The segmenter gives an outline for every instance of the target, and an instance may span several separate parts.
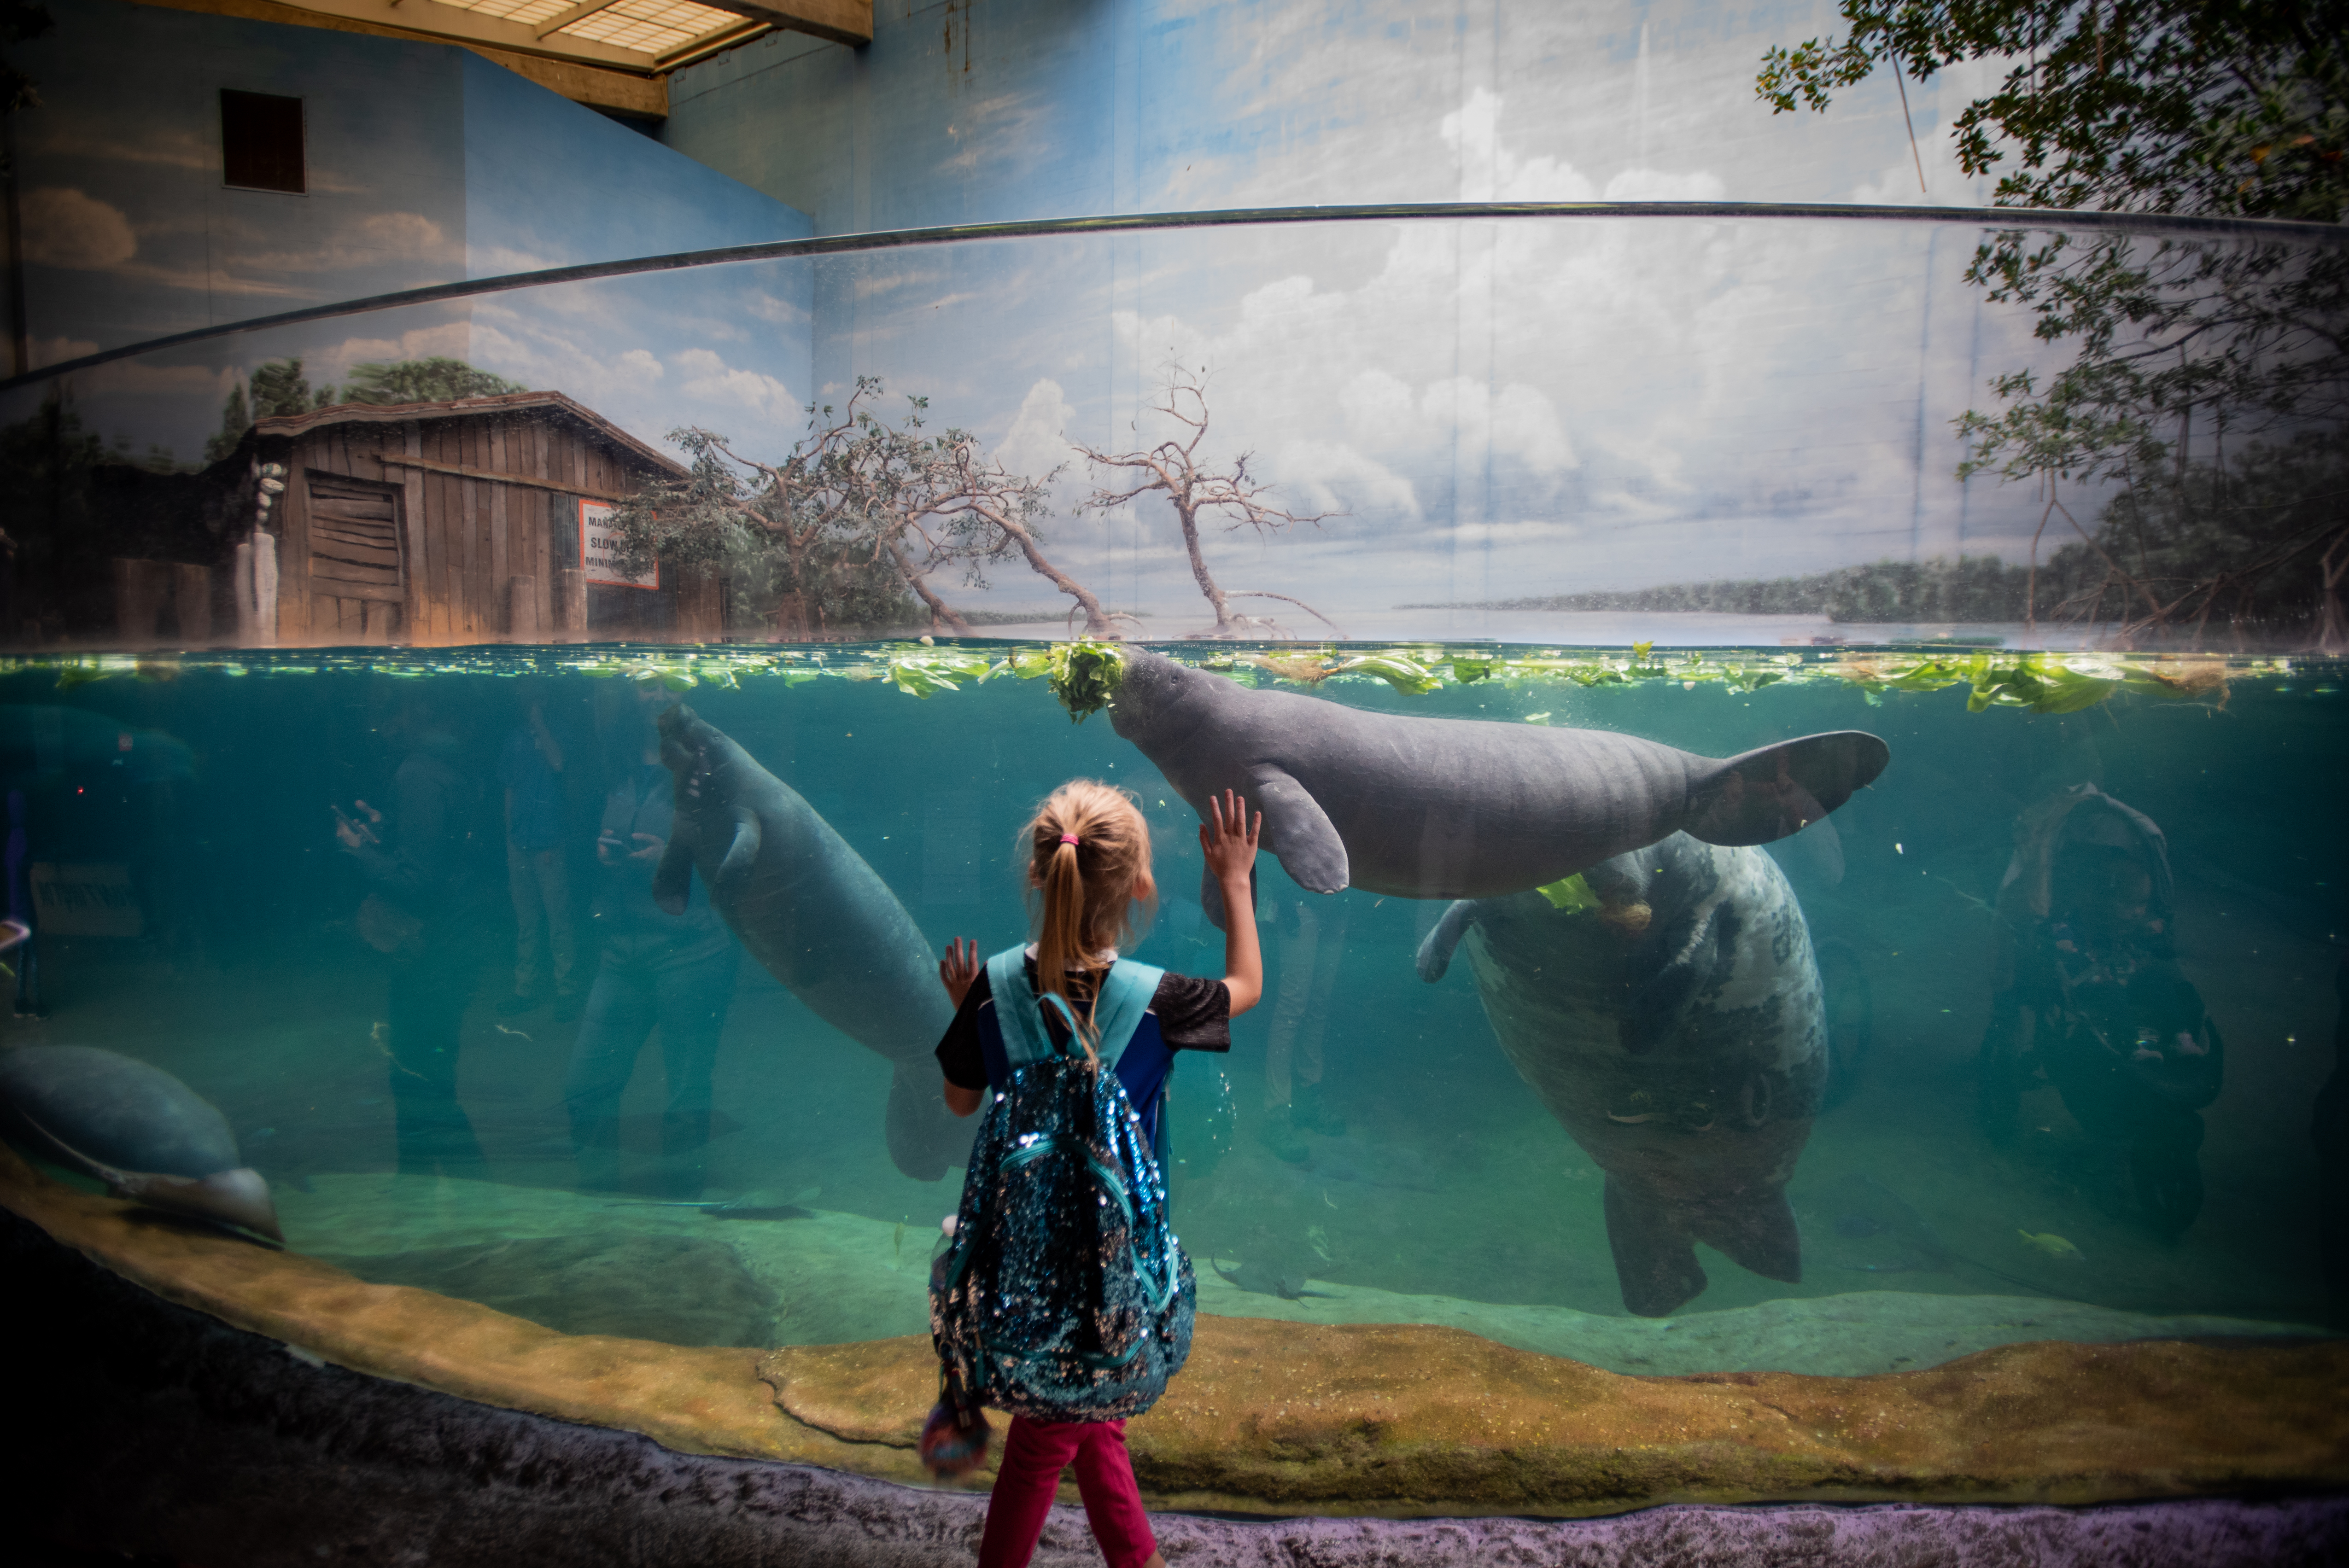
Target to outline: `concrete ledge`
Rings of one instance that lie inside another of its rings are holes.
[[[2305,1495],[2349,1487],[2349,1348],[2336,1342],[2232,1348],[2167,1340],[2111,1346],[2048,1342],[2000,1347],[1921,1372],[1849,1379],[1745,1373],[1637,1378],[1495,1345],[1453,1329],[1404,1326],[1327,1326],[1203,1317],[1190,1368],[1129,1435],[1146,1496],[1158,1507],[1321,1515],[1592,1515],[1678,1501],[1924,1501],[2074,1504],[2197,1496]],[[928,1346],[919,1337],[776,1351],[686,1348],[599,1336],[566,1336],[479,1305],[404,1287],[369,1285],[316,1260],[268,1251],[67,1188],[0,1156],[0,1200],[51,1239],[144,1291],[286,1346],[315,1370],[331,1367],[483,1406],[648,1438],[673,1455],[787,1461],[912,1485],[922,1480],[911,1442],[935,1390]]]
[[[40,1434],[0,1480],[12,1542],[33,1562],[47,1548],[271,1568],[312,1568],[319,1562],[429,1562],[446,1568],[509,1568],[519,1562],[636,1568],[904,1568],[969,1559],[986,1501],[977,1494],[920,1490],[816,1467],[677,1454],[638,1435],[492,1408],[336,1367],[145,1292],[12,1216],[0,1219],[0,1254],[33,1355],[20,1358],[12,1408]],[[2313,1568],[2349,1558],[2349,1500],[2212,1499],[2093,1509],[1673,1505],[1599,1520],[1240,1520],[1162,1514],[1154,1521],[1170,1563],[1237,1568],[1469,1568],[1495,1563],[1595,1568],[1700,1562],[1714,1568],[1798,1561],[1817,1568],[2050,1568],[2125,1563],[2136,1568]],[[1035,1561],[1048,1568],[1099,1563],[1079,1511],[1057,1509]]]

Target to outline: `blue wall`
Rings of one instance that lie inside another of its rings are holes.
[[[612,257],[794,237],[811,232],[806,215],[463,49],[98,0],[50,0],[57,31],[16,52],[40,87],[43,107],[17,115],[30,335],[36,365],[188,329],[471,276]],[[678,422],[738,417],[743,397],[787,416],[808,396],[810,336],[806,277],[740,269],[688,283],[664,278],[393,312],[228,338],[77,375],[70,388],[88,426],[139,450],[160,444],[183,463],[197,456],[234,380],[265,360],[299,356],[314,385],[338,381],[358,362],[448,354],[536,387],[559,388],[655,441]],[[304,98],[310,191],[302,195],[229,190],[222,184],[218,92],[225,87]],[[726,335],[677,325],[705,312],[744,324]],[[0,421],[20,418],[47,388],[8,394]]]

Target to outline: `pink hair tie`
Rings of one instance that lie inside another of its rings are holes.
[[[1080,843],[1079,836],[1071,833],[1065,833],[1060,836],[1060,842],[1065,844],[1075,845]]]

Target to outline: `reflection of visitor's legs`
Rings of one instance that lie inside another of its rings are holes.
[[[1309,905],[1304,913],[1309,924],[1318,927],[1311,962],[1311,983],[1297,1033],[1292,1065],[1291,1124],[1301,1130],[1338,1137],[1347,1131],[1347,1122],[1323,1099],[1324,1047],[1330,1006],[1343,951],[1344,919],[1341,913],[1322,914]]]
[[[394,965],[388,1000],[390,1089],[395,1109],[398,1170],[404,1173],[455,1173],[455,1167],[479,1167],[482,1155],[469,1119],[457,1097],[457,1075],[460,1021],[477,970],[451,954],[445,963],[428,958]]]
[[[572,910],[569,880],[564,851],[560,848],[533,851],[531,859],[545,918],[554,990],[558,1002],[558,1017],[564,1015],[560,1004],[577,996],[579,986],[577,944]]]
[[[613,1191],[620,1187],[618,1106],[639,1052],[656,1020],[656,986],[650,968],[615,953],[607,953],[590,993],[566,1074],[564,1090],[579,1174],[578,1186],[582,1191]]]
[[[2129,1142],[2129,1169],[2137,1199],[2155,1230],[2167,1237],[2185,1233],[2199,1214],[2205,1192],[2198,1156],[2205,1132],[2200,1115],[2165,1105],[2147,1108]]]
[[[668,1097],[662,1127],[662,1194],[687,1202],[699,1197],[704,1187],[712,1103],[711,1079],[719,1038],[736,984],[740,950],[730,943],[716,954],[665,965],[657,973],[657,1006]]]
[[[1306,905],[1284,912],[1274,944],[1278,961],[1266,1054],[1265,1116],[1259,1126],[1259,1136],[1277,1159],[1299,1164],[1309,1158],[1309,1150],[1299,1136],[1294,1119],[1297,1044],[1309,1008],[1319,925],[1314,910]],[[1296,931],[1285,930],[1292,912],[1298,920]]]
[[[542,932],[543,900],[533,854],[509,841],[507,848],[509,887],[516,924],[516,957],[512,995],[515,1004],[536,996],[545,985],[545,945]]]

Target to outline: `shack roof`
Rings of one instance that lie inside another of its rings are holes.
[[[672,477],[686,477],[686,468],[590,409],[556,391],[531,391],[495,396],[399,404],[336,404],[297,415],[271,416],[256,421],[254,429],[256,436],[292,438],[333,426],[347,424],[400,424],[424,419],[463,418],[477,415],[542,411],[574,421],[596,438],[639,462]]]

